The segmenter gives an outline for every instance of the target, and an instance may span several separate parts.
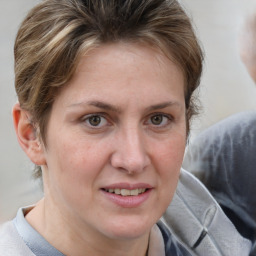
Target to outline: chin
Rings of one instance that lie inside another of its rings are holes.
[[[135,239],[145,235],[149,233],[152,227],[155,223],[156,222],[150,222],[146,220],[143,216],[140,216],[135,222],[134,218],[132,221],[131,219],[127,220],[127,218],[122,221],[120,220],[115,222],[115,221],[112,222],[109,228],[108,227],[109,232],[107,232],[111,238],[116,239],[122,239],[126,240],[131,239]]]

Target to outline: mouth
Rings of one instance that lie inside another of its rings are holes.
[[[114,194],[124,196],[124,197],[129,196],[137,196],[146,192],[147,192],[148,189],[146,188],[129,189],[112,188],[110,189],[103,189],[105,192]]]
[[[151,185],[143,183],[133,184],[121,183],[117,183],[119,184],[113,184],[110,186],[101,188],[101,190],[105,196],[105,198],[109,200],[118,206],[124,208],[135,208],[140,206],[149,199],[153,189],[154,189]]]

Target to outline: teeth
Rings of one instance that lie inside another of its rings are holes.
[[[121,189],[121,195],[124,196],[130,196],[131,195],[131,191],[126,189]]]
[[[114,193],[120,195],[121,194],[121,190],[119,189],[114,189]]]
[[[131,190],[130,193],[132,196],[137,196],[139,193],[139,189],[133,189],[135,190]]]
[[[140,194],[145,192],[147,190],[144,188],[135,189],[131,190],[125,189],[120,189],[116,188],[118,189],[106,189],[106,191],[110,193],[114,193],[118,195],[127,196],[138,196]]]

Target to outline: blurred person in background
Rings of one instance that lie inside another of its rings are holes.
[[[253,12],[255,13],[251,15],[246,19],[242,28],[240,31],[239,38],[239,51],[241,59],[245,65],[247,70],[256,85],[256,12]]]
[[[221,121],[210,127],[198,135],[188,146],[183,163],[183,167],[192,173],[202,181],[212,194],[220,205],[226,214],[232,221],[241,234],[251,240],[253,244],[253,248],[250,255],[256,255],[256,157],[256,111],[247,111],[235,114]],[[246,19],[239,35],[239,51],[241,59],[254,82],[256,85],[256,12]]]

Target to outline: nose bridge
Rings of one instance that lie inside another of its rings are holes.
[[[128,161],[129,159],[133,160],[133,159],[138,161],[141,157],[142,158],[145,152],[143,142],[143,135],[142,135],[140,130],[136,127],[130,127],[132,128],[126,130],[124,134],[126,145],[126,152],[128,156]]]
[[[147,165],[149,165],[150,161],[145,146],[144,135],[140,128],[135,126],[130,126],[120,131],[118,140],[119,142],[117,146],[116,151],[113,157],[113,166],[123,169],[130,173],[139,172],[143,171]]]

